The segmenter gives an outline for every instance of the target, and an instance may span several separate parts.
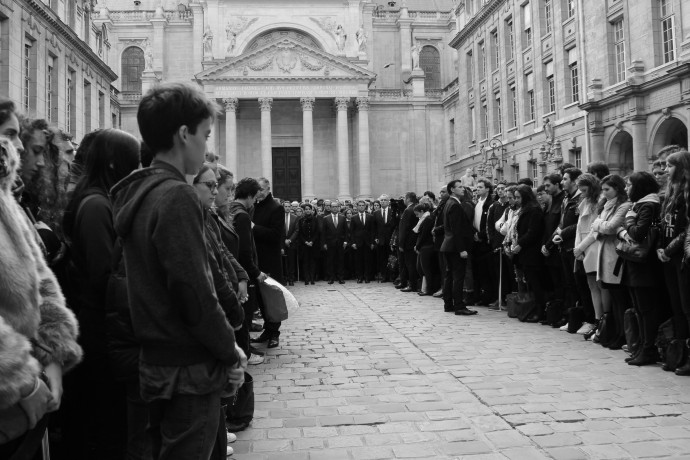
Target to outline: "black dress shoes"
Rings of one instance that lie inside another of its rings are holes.
[[[251,339],[250,342],[253,343],[262,343],[266,342],[270,340],[270,335],[264,331],[259,337]]]
[[[345,281],[341,279],[340,281],[339,279],[339,284],[345,284]]]
[[[277,337],[272,337],[268,342],[267,348],[275,348],[279,346],[279,338]]]
[[[329,280],[328,282],[329,286],[330,284],[334,284],[334,280]]]
[[[360,280],[359,278],[357,281],[357,284],[361,284],[362,282],[361,278]]]
[[[469,316],[477,314],[477,311],[473,310],[470,310],[465,307],[466,308],[461,308],[456,310],[455,313],[455,315],[464,316]]]
[[[428,296],[432,295],[423,291],[421,291],[417,293],[419,294],[417,295],[422,296]]]
[[[456,308],[452,306],[444,306],[444,312],[453,313],[456,311]]]
[[[400,290],[402,292],[414,292],[414,290],[413,289],[409,287],[406,287]]]
[[[409,287],[405,284],[398,284],[400,285],[395,285],[396,289],[401,289],[401,290],[406,288]]]

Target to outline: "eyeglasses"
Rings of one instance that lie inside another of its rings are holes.
[[[218,189],[218,182],[214,181],[209,181],[205,182],[201,182],[208,187],[210,191],[213,191]]]
[[[665,175],[666,174],[662,171],[657,171],[652,174],[656,177],[660,177]]]

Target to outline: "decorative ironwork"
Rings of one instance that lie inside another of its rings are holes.
[[[506,150],[502,141],[498,138],[492,138],[488,144],[488,148],[483,144],[480,145],[480,152],[484,155],[486,163],[491,165],[492,168],[501,169],[503,168],[503,164],[506,160],[505,158]],[[500,153],[497,156],[497,150]],[[491,153],[489,156],[489,149]]]

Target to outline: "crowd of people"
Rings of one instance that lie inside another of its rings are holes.
[[[500,311],[508,303],[522,321],[537,322],[581,335],[611,349],[627,348],[629,364],[641,366],[663,361],[664,370],[690,376],[690,234],[686,233],[690,184],[690,152],[674,145],[659,152],[651,173],[638,170],[624,177],[610,173],[605,163],[591,163],[586,172],[564,163],[537,187],[527,178],[511,183],[484,179],[452,180],[436,194],[430,191],[352,201],[320,199],[287,202],[273,196],[268,178],[237,180],[205,147],[217,109],[196,86],[184,84],[162,84],[143,96],[136,116],[143,141],[118,129],[102,129],[86,134],[76,150],[69,137],[43,120],[24,117],[11,100],[0,98],[0,414],[0,458],[35,459],[49,444],[56,459],[223,459],[232,452],[233,434],[248,427],[253,417],[253,380],[246,367],[263,359],[255,344],[279,347],[281,322],[253,322],[267,310],[257,287],[270,276],[283,285],[326,283],[391,283],[403,293],[442,298],[444,311],[463,316],[477,315],[477,305]]]

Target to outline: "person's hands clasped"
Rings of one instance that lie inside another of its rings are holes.
[[[58,410],[60,406],[63,392],[62,378],[63,374],[62,366],[57,363],[51,363],[43,369],[48,381],[48,385],[52,395],[52,399],[48,407],[48,411],[51,412]]]
[[[235,347],[239,359],[235,366],[231,368],[228,372],[228,379],[227,383],[239,387],[244,383],[245,370],[246,371],[248,365],[248,361],[247,357],[242,349],[236,344]]]
[[[547,249],[545,245],[543,245],[541,249],[542,254],[546,257],[548,257],[550,254],[549,250]]]
[[[463,259],[467,259],[468,257],[468,252],[466,251],[461,251],[460,253],[460,257]]]
[[[29,423],[29,427],[33,429],[46,413],[56,410],[50,408],[54,406],[52,401],[53,397],[51,391],[46,384],[41,379],[37,377],[35,386],[32,392],[19,401],[19,405],[24,411],[27,417]]]
[[[249,298],[248,293],[248,285],[246,280],[243,280],[238,282],[238,296],[239,300],[242,304],[249,300],[247,299]]]
[[[257,279],[260,282],[264,282],[268,277],[265,273],[261,272]]]
[[[661,262],[666,263],[670,261],[672,259],[666,255],[663,248],[662,250],[661,248],[657,250],[657,254],[658,258]]]

